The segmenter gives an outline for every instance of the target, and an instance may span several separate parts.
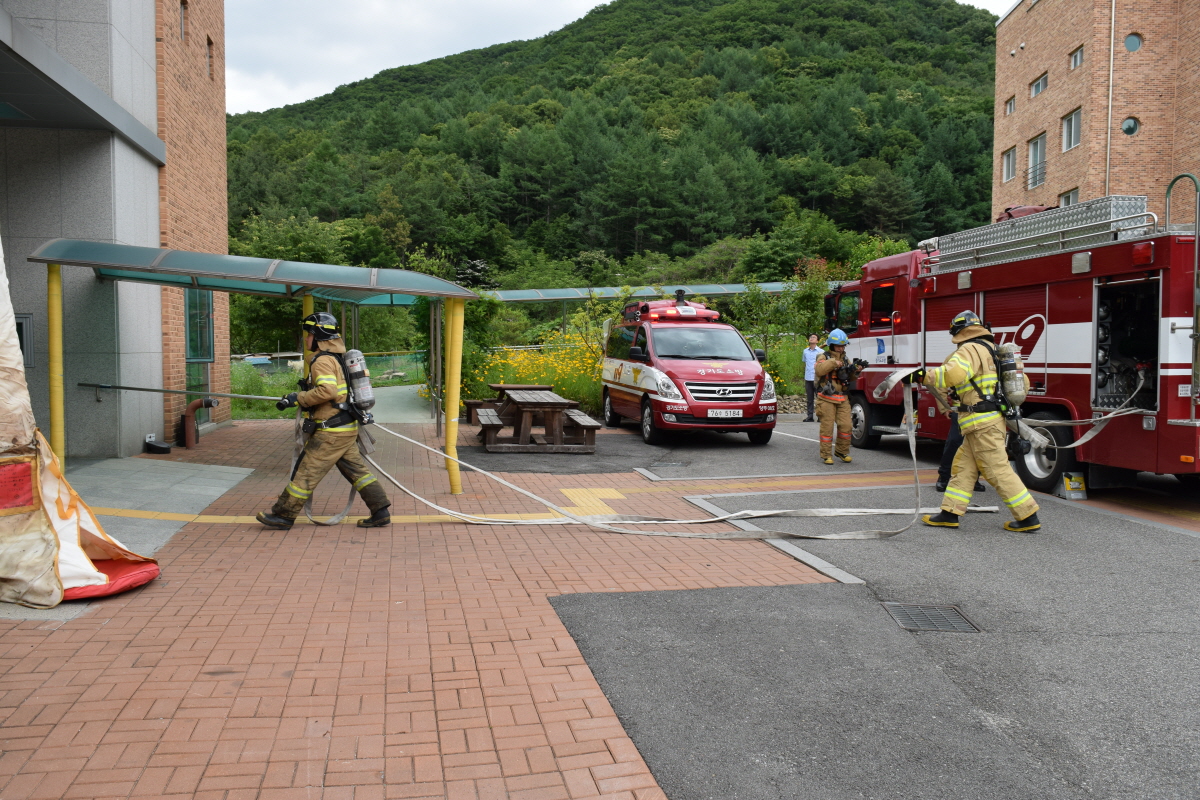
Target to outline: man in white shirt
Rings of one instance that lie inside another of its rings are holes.
[[[808,346],[803,352],[805,367],[805,381],[807,401],[807,416],[805,421],[810,422],[814,421],[814,406],[816,394],[816,381],[815,366],[817,358],[825,351],[819,346],[819,337],[814,333],[808,337]]]

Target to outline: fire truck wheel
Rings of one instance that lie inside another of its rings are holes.
[[[647,445],[655,445],[662,444],[665,440],[665,434],[655,426],[653,411],[651,404],[649,400],[643,400],[640,427],[643,440]]]
[[[879,446],[881,439],[881,435],[867,433],[871,430],[873,423],[871,406],[862,395],[855,394],[850,397],[852,426],[851,435],[851,443],[854,447],[862,449],[873,449]]]
[[[610,395],[606,388],[603,394],[603,414],[606,427],[619,427],[623,418],[613,409]]]
[[[1032,451],[1013,463],[1014,469],[1027,488],[1048,493],[1053,492],[1061,482],[1063,473],[1074,470],[1077,465],[1074,450],[1047,450],[1042,453]],[[1043,433],[1048,434],[1057,446],[1071,444],[1072,438],[1069,428],[1062,426],[1040,428]],[[1066,418],[1052,412],[1040,411],[1029,415],[1027,419],[1038,420],[1054,420]]]
[[[765,430],[751,430],[747,432],[751,444],[758,445],[763,445],[768,444],[772,436],[773,429],[767,429]]]

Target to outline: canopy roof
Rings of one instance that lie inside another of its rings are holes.
[[[412,305],[415,295],[471,299],[478,298],[474,292],[433,276],[399,269],[381,269],[277,260],[125,245],[81,240],[54,239],[41,246],[29,257],[28,261],[93,268],[98,276],[111,279],[278,297],[293,297],[307,293],[322,299],[368,305]]]
[[[600,287],[592,288],[534,289],[496,291],[489,293],[504,302],[532,302],[574,300],[586,300],[592,298],[614,298],[624,296],[625,287]],[[664,295],[672,295],[681,288],[689,296],[700,295],[711,297],[742,294],[747,292],[746,284],[731,284],[667,285],[661,287],[661,292],[651,287],[640,287],[629,296],[633,299],[657,299]],[[762,291],[769,294],[780,294],[783,290],[784,282],[767,282],[757,284]]]

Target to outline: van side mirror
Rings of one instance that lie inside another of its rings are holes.
[[[765,351],[761,349],[755,349],[754,352],[757,361],[762,362],[766,362],[767,358],[767,355]]]
[[[640,346],[631,346],[629,350],[629,359],[633,361],[648,361],[648,357]]]

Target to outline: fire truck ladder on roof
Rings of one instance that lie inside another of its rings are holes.
[[[1192,373],[1190,405],[1190,417],[1186,420],[1169,420],[1168,424],[1175,425],[1200,426],[1200,422],[1197,418],[1197,404],[1200,400],[1200,341],[1200,182],[1194,174],[1185,173],[1175,177],[1170,183],[1166,192],[1165,216],[1166,232],[1170,232],[1172,190],[1175,184],[1185,178],[1191,180],[1196,191],[1195,219],[1193,230],[1193,321],[1191,326],[1179,326],[1173,323],[1171,327],[1172,334],[1178,330],[1191,330],[1190,338],[1192,342]]]

